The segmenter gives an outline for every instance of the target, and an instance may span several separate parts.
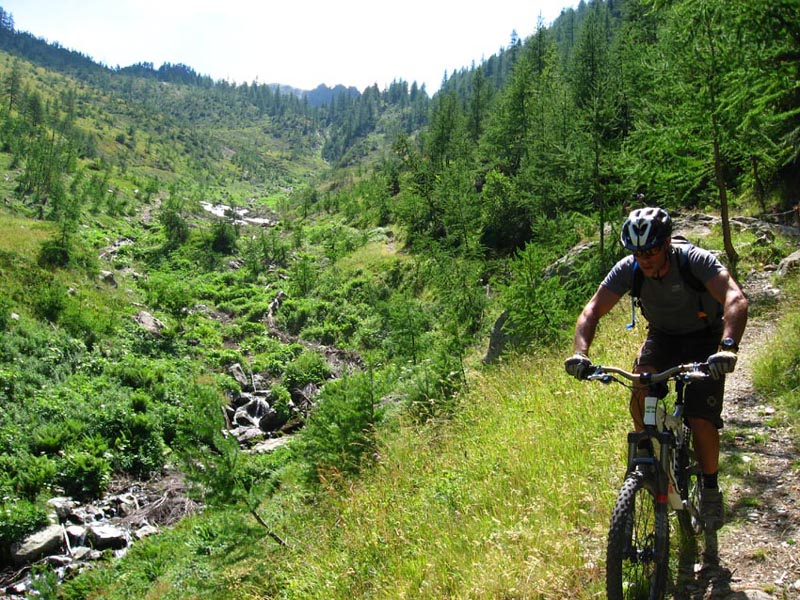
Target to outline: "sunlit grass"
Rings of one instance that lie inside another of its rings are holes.
[[[33,260],[38,252],[41,244],[52,236],[55,230],[53,223],[0,214],[0,251],[13,253],[29,260]]]
[[[798,288],[798,278],[795,274],[790,280],[781,282],[785,296],[784,304],[787,310],[781,314],[777,332],[770,337],[767,349],[753,364],[753,382],[759,392],[779,404],[795,420],[800,414],[800,312],[797,308]]]

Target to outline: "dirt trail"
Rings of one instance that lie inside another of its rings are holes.
[[[692,600],[788,600],[800,599],[800,470],[798,459],[798,449],[792,439],[791,427],[781,413],[780,408],[756,393],[752,384],[752,365],[761,350],[776,333],[774,315],[767,314],[750,319],[742,342],[736,371],[728,377],[723,415],[726,425],[722,432],[721,471],[722,481],[726,480],[726,471],[742,473],[741,482],[725,485],[728,524],[719,532],[720,570],[697,571],[696,585],[689,588],[686,597]],[[768,274],[762,273],[748,278],[742,285],[754,308],[770,292]]]

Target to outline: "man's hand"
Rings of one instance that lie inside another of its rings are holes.
[[[565,369],[568,374],[580,380],[586,379],[593,365],[588,357],[582,353],[576,353],[565,361]]]
[[[713,379],[718,379],[726,374],[734,371],[737,360],[737,353],[730,351],[721,351],[709,356],[707,360],[709,373]]]

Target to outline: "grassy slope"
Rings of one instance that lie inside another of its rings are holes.
[[[423,426],[400,421],[382,434],[378,466],[355,481],[334,481],[314,499],[303,498],[287,485],[265,509],[264,517],[290,545],[281,548],[246,514],[231,509],[188,518],[173,530],[138,544],[115,568],[89,574],[67,588],[73,597],[106,598],[201,598],[212,599],[262,598],[592,598],[602,593],[606,526],[622,474],[627,426],[627,392],[618,386],[606,387],[573,381],[562,372],[563,352],[534,351],[472,375],[470,388],[462,397],[461,408],[452,420]],[[631,333],[623,328],[629,317],[624,301],[602,323],[592,352],[595,362],[627,365],[644,333],[642,327]],[[796,311],[788,299],[789,316],[783,318],[794,333],[793,344],[775,357],[779,370],[796,358]],[[786,287],[796,299],[796,284]]]
[[[602,561],[608,517],[622,473],[627,415],[626,391],[616,386],[607,388],[572,381],[563,373],[561,353],[531,353],[476,375],[462,402],[463,408],[452,421],[422,427],[402,422],[383,435],[378,466],[358,481],[332,486],[312,501],[303,501],[287,488],[270,506],[266,515],[275,530],[290,543],[288,548],[278,547],[247,515],[228,510],[190,518],[162,536],[142,542],[112,571],[98,572],[84,578],[78,588],[92,587],[91,598],[481,598],[589,598],[602,589]],[[621,308],[607,320],[596,344],[595,359],[626,365],[642,332],[628,334],[623,327],[627,313]]]

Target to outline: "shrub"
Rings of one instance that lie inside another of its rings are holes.
[[[236,250],[237,242],[239,235],[238,229],[232,223],[225,221],[217,221],[212,228],[211,247],[212,251],[227,255],[233,254]]]
[[[11,304],[4,296],[0,295],[0,332],[4,332],[7,331],[9,324],[11,320]]]
[[[70,256],[70,250],[67,245],[58,240],[47,240],[41,246],[38,257],[38,264],[43,267],[64,267],[69,264]]]
[[[33,430],[29,444],[31,451],[35,454],[42,454],[55,455],[67,445],[77,439],[83,429],[83,423],[74,419],[67,419],[66,421],[50,422],[40,424]]]
[[[51,484],[52,484],[56,476],[56,465],[49,457],[45,456],[36,457],[29,455],[24,455],[17,460],[17,472],[14,483],[16,490],[20,497],[31,501],[35,501],[41,492]]]
[[[131,416],[128,429],[119,437],[115,441],[115,463],[118,468],[137,477],[148,477],[159,472],[164,464],[164,454],[165,448],[161,433],[161,428],[157,419],[152,415],[145,413],[136,413]]]
[[[285,387],[279,384],[275,384],[271,389],[270,407],[276,411],[278,420],[285,422],[292,416],[291,403],[291,394]]]
[[[67,293],[66,289],[61,285],[51,282],[35,289],[31,301],[34,314],[37,318],[44,319],[53,323],[57,322],[66,305]]]
[[[302,329],[300,333],[300,338],[306,340],[315,341],[324,345],[334,345],[339,339],[343,337],[340,328],[334,324],[329,322],[324,323],[311,325]]]
[[[109,460],[105,457],[96,456],[84,450],[74,450],[67,454],[62,464],[62,469],[59,475],[59,481],[66,494],[80,500],[88,500],[100,497],[107,488],[110,481],[111,467]]]
[[[304,351],[293,361],[287,365],[283,377],[283,384],[289,389],[301,389],[310,383],[319,384],[323,383],[331,374],[330,368],[325,360],[320,354],[310,351]]]
[[[351,474],[360,470],[364,457],[369,455],[374,448],[374,431],[383,414],[375,402],[376,393],[370,374],[363,373],[329,383],[321,393],[316,407],[308,418],[306,426],[300,435],[298,452],[305,465],[305,480],[311,484],[340,473]]]

